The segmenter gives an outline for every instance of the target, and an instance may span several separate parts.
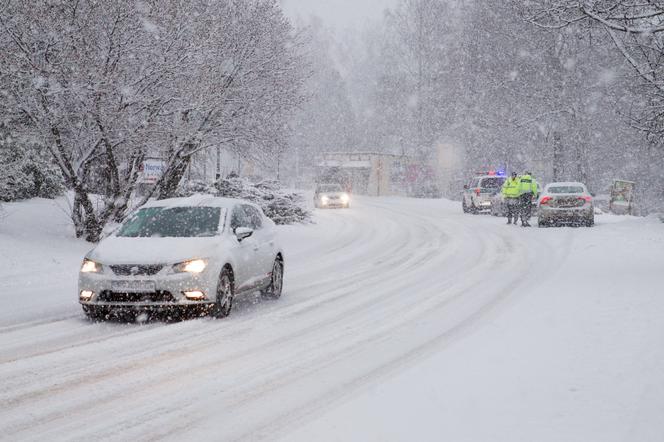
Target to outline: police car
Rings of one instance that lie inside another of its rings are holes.
[[[490,172],[484,175],[479,175],[473,178],[464,186],[464,190],[462,194],[462,208],[464,213],[469,213],[490,212],[492,205],[492,199],[496,194],[500,193],[501,188],[506,178],[501,174]]]

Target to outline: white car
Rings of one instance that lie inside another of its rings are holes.
[[[277,298],[281,295],[283,284],[284,256],[278,240],[274,223],[264,215],[260,207],[246,201],[198,195],[192,197],[160,200],[145,205],[137,211],[110,236],[105,238],[84,258],[79,277],[78,297],[85,314],[92,319],[102,319],[115,312],[166,311],[176,314],[186,310],[223,317],[230,313],[235,295],[260,290],[265,297]]]
[[[563,223],[577,225],[583,225],[590,227],[594,225],[594,209],[593,198],[583,183],[577,182],[555,182],[547,185],[541,195],[538,201],[538,223],[539,227],[545,227],[550,225]]]
[[[471,213],[476,214],[485,211],[491,211],[492,207],[492,199],[496,194],[500,193],[501,188],[505,180],[505,176],[491,175],[475,176],[468,184],[464,185],[464,190],[462,193],[462,209],[464,213]]]
[[[316,189],[314,195],[314,206],[317,208],[333,208],[337,207],[342,208],[350,208],[350,195],[342,189],[341,185],[337,184],[319,184]]]

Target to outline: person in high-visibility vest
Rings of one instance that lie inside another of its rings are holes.
[[[519,189],[519,181],[516,172],[512,172],[511,176],[506,179],[502,186],[501,191],[507,210],[507,224],[511,224],[513,218],[514,222],[516,226],[519,215],[519,198],[520,194]]]
[[[537,196],[538,188],[537,182],[535,180],[529,172],[525,172],[519,179],[518,187],[519,193],[519,210],[521,217],[521,223],[523,227],[530,227],[529,221],[531,214],[533,199]]]

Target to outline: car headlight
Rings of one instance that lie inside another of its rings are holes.
[[[101,273],[102,271],[102,266],[101,264],[86,258],[86,259],[83,260],[83,263],[80,270],[81,273]]]
[[[350,198],[349,195],[344,193],[345,194],[342,194],[340,198],[342,202],[346,203],[348,202]]]
[[[183,272],[191,273],[195,273],[197,274],[203,272],[207,266],[207,260],[203,259],[195,259],[176,264],[173,266],[173,270],[177,273],[185,273]]]
[[[323,195],[321,198],[321,202],[325,204],[329,201],[329,198],[327,196]]]

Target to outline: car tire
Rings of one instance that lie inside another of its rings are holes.
[[[271,278],[270,283],[261,293],[263,297],[271,299],[277,299],[281,296],[283,289],[283,277],[284,265],[283,261],[281,257],[277,257],[274,262],[273,267],[271,274]]]
[[[586,220],[586,224],[585,222],[586,227],[593,227],[594,225],[594,215],[592,216]]]
[[[478,214],[478,210],[475,206],[473,201],[471,199],[471,205],[469,209],[469,212],[472,214]]]
[[[102,310],[95,306],[88,306],[84,305],[82,308],[84,313],[89,320],[95,322],[103,321],[106,317],[105,313]]]
[[[220,275],[219,280],[217,285],[215,303],[211,313],[214,318],[223,318],[228,316],[232,309],[234,294],[233,277],[232,273],[228,267],[224,267]]]
[[[539,219],[538,217],[538,227],[542,228],[547,227],[549,226],[548,222],[542,219]]]

